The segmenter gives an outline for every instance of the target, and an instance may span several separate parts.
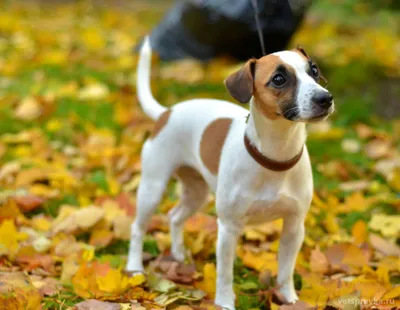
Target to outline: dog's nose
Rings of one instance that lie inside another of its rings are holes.
[[[331,93],[324,91],[325,92],[320,92],[314,95],[313,98],[313,102],[317,105],[322,108],[328,108],[332,105],[333,97]]]

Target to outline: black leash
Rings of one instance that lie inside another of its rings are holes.
[[[263,34],[261,28],[259,17],[259,14],[257,0],[250,0],[253,7],[255,13],[255,17],[257,29],[259,37],[261,47],[263,55],[266,55],[264,41]]]

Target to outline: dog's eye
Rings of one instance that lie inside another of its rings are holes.
[[[311,72],[313,77],[317,79],[318,77],[319,79],[319,72],[318,67],[314,64],[312,64],[311,67]]]
[[[274,85],[275,86],[280,87],[284,85],[286,81],[286,80],[283,76],[282,74],[278,74],[273,77],[272,81]]]

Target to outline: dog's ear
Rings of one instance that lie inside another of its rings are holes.
[[[254,80],[254,76],[256,61],[256,59],[251,59],[238,71],[232,74],[224,81],[225,85],[231,96],[241,103],[248,103],[251,98],[253,94]]]
[[[302,54],[308,59],[310,59],[309,55],[307,53],[303,47],[299,45],[296,47],[296,51],[297,50]]]

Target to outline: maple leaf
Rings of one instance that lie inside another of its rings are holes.
[[[106,302],[93,299],[89,299],[74,305],[76,306],[73,307],[77,310],[89,310],[93,309],[100,310],[121,310],[121,306],[119,304],[115,303]]]
[[[237,254],[242,260],[244,265],[248,267],[252,268],[258,271],[269,270],[274,275],[276,275],[278,267],[277,264],[277,257],[276,253],[265,252],[265,251],[258,253],[254,253],[253,251],[241,249],[240,248],[237,250]]]
[[[20,246],[20,241],[26,240],[28,236],[24,233],[18,232],[17,228],[16,228],[13,220],[4,220],[0,225],[0,255],[7,255],[12,260],[14,259],[17,253]]]
[[[325,253],[331,268],[334,270],[343,271],[347,272],[352,273],[359,271],[363,266],[367,265],[369,260],[367,256],[363,252],[360,248],[350,243],[342,243],[333,245],[326,250]]]
[[[383,236],[390,237],[395,237],[399,235],[400,231],[400,215],[392,215],[378,214],[374,214],[371,219],[369,223],[369,227],[374,230],[381,232]]]
[[[35,310],[40,309],[41,296],[37,288],[33,286],[31,281],[27,275],[21,272],[14,272],[10,273],[0,272],[0,304],[3,309],[12,310],[18,310],[22,309],[31,310]]]
[[[86,263],[81,265],[73,277],[72,280],[75,292],[80,296],[86,298],[96,297],[97,299],[108,300],[115,300],[130,288],[133,288],[144,283],[145,279],[143,275],[139,274],[129,278],[123,274],[120,270],[111,268],[110,263],[104,263],[95,262],[91,263]]]
[[[195,286],[206,292],[209,298],[213,299],[215,295],[216,289],[216,268],[214,264],[212,263],[208,263],[204,265],[203,270],[203,281],[195,284],[197,285]]]

